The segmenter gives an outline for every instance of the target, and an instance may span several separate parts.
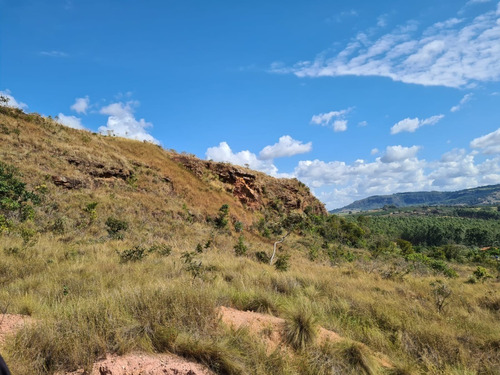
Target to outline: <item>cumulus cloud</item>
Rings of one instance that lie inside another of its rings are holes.
[[[398,27],[390,33],[381,35],[370,41],[370,33],[360,33],[347,44],[343,50],[333,56],[327,51],[320,53],[313,61],[301,61],[290,67],[279,64],[271,64],[271,72],[280,73],[292,73],[299,77],[347,76],[376,76],[387,77],[395,81],[430,86],[464,87],[479,82],[499,81],[500,77],[500,22],[497,18],[500,14],[500,3],[495,10],[490,10],[470,20],[464,20],[453,18],[435,24],[420,31],[417,22],[411,21],[404,25]]]
[[[471,141],[470,146],[471,148],[478,149],[485,154],[500,154],[500,128],[495,131],[485,135],[477,138]]]
[[[59,113],[56,118],[56,121],[61,124],[71,128],[78,129],[85,129],[81,122],[81,119],[77,117],[73,116],[67,116],[62,113]]]
[[[267,160],[282,157],[288,157],[309,152],[312,150],[312,143],[310,142],[304,144],[300,141],[295,140],[291,137],[288,134],[279,138],[279,142],[273,145],[266,146],[260,151],[259,155],[259,159],[263,160]]]
[[[436,115],[425,119],[413,118],[407,118],[400,121],[394,125],[391,129],[391,134],[395,134],[406,131],[407,132],[413,132],[422,126],[427,125],[434,125],[444,117],[441,113],[440,115]]]
[[[371,155],[375,155],[379,153],[379,149],[377,148],[373,148],[370,153]]]
[[[234,153],[227,142],[222,142],[217,146],[208,148],[206,152],[206,159],[221,162],[227,162],[242,166],[247,166],[253,169],[267,173],[274,176],[277,175],[278,170],[271,160],[261,160],[253,153],[247,150]]]
[[[28,108],[28,105],[22,102],[18,101],[11,95],[11,91],[7,89],[3,91],[0,91],[0,96],[2,96],[7,99],[8,99],[8,101],[5,105],[8,107],[15,108],[23,109],[23,110]]]
[[[134,107],[138,105],[138,102],[132,101],[126,102],[128,103],[117,102],[101,108],[100,113],[109,116],[106,125],[98,128],[99,132],[108,135],[114,135],[127,138],[144,141],[148,141],[157,144],[160,142],[147,132],[146,128],[152,127],[152,124],[142,119],[137,120],[134,115]]]
[[[372,162],[365,162],[359,159],[350,164],[340,161],[327,162],[319,160],[308,160],[299,162],[293,175],[311,187],[313,192],[326,204],[328,209],[341,207],[368,196],[388,194],[407,191],[422,191],[439,190],[444,191],[457,190],[479,186],[500,183],[500,157],[496,157],[480,162],[475,161],[475,152],[468,153],[463,149],[453,150],[444,154],[440,160],[428,162],[417,157],[415,150],[402,152],[396,148],[396,156],[393,161],[389,163],[382,160],[388,153],[382,158],[378,157]]]
[[[386,149],[385,154],[381,157],[380,161],[384,163],[389,163],[402,161],[413,158],[415,157],[420,148],[419,146],[405,147],[400,145],[395,146],[388,146]]]
[[[329,126],[332,122],[332,127],[336,133],[338,132],[347,130],[347,120],[345,120],[345,116],[353,109],[351,108],[338,111],[333,111],[312,116],[311,120],[311,124],[314,124],[324,126]]]
[[[459,104],[458,104],[454,106],[450,109],[451,112],[455,112],[460,110],[462,106],[470,100],[473,94],[472,93],[468,93],[470,94],[466,94],[460,101]]]
[[[75,102],[70,108],[76,112],[82,114],[86,114],[86,112],[89,107],[89,98],[87,95],[86,97],[80,98],[76,98]]]

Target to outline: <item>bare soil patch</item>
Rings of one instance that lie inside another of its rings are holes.
[[[154,354],[133,353],[122,356],[110,355],[94,364],[92,370],[89,375],[213,375],[213,373],[202,365],[171,354]],[[69,373],[59,374],[57,375],[82,375],[86,373],[82,370]]]
[[[243,311],[227,307],[221,306],[219,310],[223,323],[231,327],[237,328],[247,327],[251,333],[258,335],[264,340],[269,353],[284,345],[283,340],[285,319],[284,319],[265,314],[249,311]],[[341,341],[343,338],[335,332],[320,327],[317,340],[319,344],[323,343],[327,341],[336,342]]]
[[[26,324],[31,322],[33,320],[29,316],[16,314],[0,314],[0,346],[3,346],[8,335],[14,334]]]

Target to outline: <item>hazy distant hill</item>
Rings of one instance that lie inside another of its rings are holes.
[[[451,192],[439,192],[435,191],[427,192],[411,192],[399,193],[391,195],[373,196],[353,202],[353,203],[342,208],[330,211],[331,213],[335,213],[353,211],[364,211],[382,208],[386,205],[393,205],[399,207],[425,205],[464,205],[471,206],[493,204],[500,203],[500,184],[480,187]]]

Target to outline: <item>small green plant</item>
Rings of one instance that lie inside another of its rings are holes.
[[[34,211],[30,203],[39,204],[40,200],[39,196],[30,191],[26,190],[26,184],[20,181],[17,177],[19,173],[15,167],[4,163],[0,161],[0,214],[7,217],[16,211],[21,220],[33,219]]]
[[[245,255],[248,249],[248,248],[244,242],[244,238],[243,236],[239,236],[237,244],[234,247],[235,254],[238,256],[242,256]]]
[[[171,254],[172,250],[173,249],[169,246],[165,244],[155,244],[150,247],[148,251],[150,253],[156,253],[159,255],[164,256],[168,256]]]
[[[226,228],[228,224],[229,206],[228,204],[224,204],[220,207],[218,215],[215,219],[215,224],[216,228],[221,229],[222,229]]]
[[[270,258],[267,254],[267,253],[263,251],[259,251],[255,253],[255,257],[256,256],[258,262],[262,263],[269,264]]]
[[[128,228],[128,224],[126,221],[118,219],[109,216],[105,223],[109,236],[114,239],[123,239],[123,232],[127,230]]]
[[[185,270],[189,272],[190,272],[193,277],[193,281],[197,278],[202,276],[205,270],[204,268],[201,260],[196,260],[194,257],[198,254],[195,252],[186,252],[182,253],[181,258],[185,264]]]
[[[238,233],[242,232],[243,228],[243,223],[240,221],[236,221],[234,224],[234,228],[237,233]]]
[[[274,264],[276,270],[283,272],[287,271],[289,268],[289,263],[290,255],[286,254],[280,254],[282,255],[278,255]]]
[[[196,252],[200,254],[201,252],[202,254],[204,249],[203,246],[200,244],[202,243],[198,243],[196,247]]]
[[[484,267],[478,266],[474,272],[473,271],[473,276],[479,281],[483,282],[487,279],[492,277]]]
[[[88,213],[89,215],[89,224],[92,224],[97,218],[97,213],[96,208],[98,204],[99,203],[94,201],[89,203],[85,206],[84,211]]]
[[[435,303],[438,313],[441,313],[446,305],[449,303],[449,298],[452,294],[452,290],[441,280],[437,280],[431,283],[432,288],[432,292],[434,296]]]
[[[119,253],[121,263],[134,262],[139,261],[146,257],[148,254],[147,250],[143,247],[139,246],[135,246],[133,247],[125,250]]]

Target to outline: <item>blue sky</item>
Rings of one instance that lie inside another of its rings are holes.
[[[387,1],[260,1],[44,0],[0,0],[0,91],[11,98],[11,105],[54,117],[67,126],[154,142],[168,149],[189,152],[203,158],[245,165],[279,177],[296,177],[307,184],[330,210],[370,195],[422,190],[451,190],[500,183],[500,4],[497,0]]]

